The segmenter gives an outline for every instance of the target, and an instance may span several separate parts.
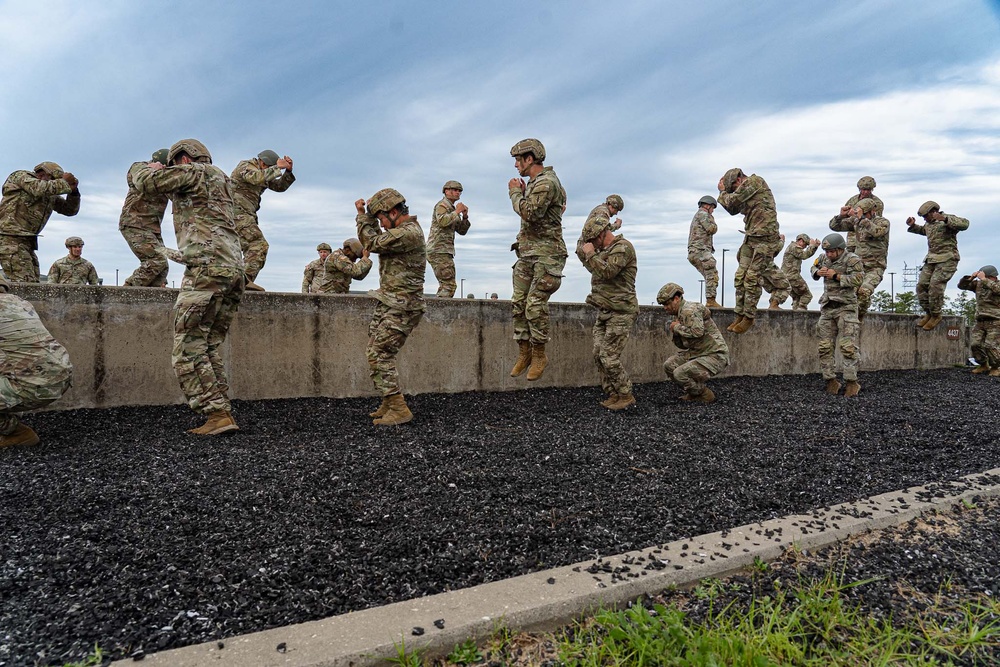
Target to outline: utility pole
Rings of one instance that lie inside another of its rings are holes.
[[[730,251],[730,249],[725,249],[725,247],[722,251],[722,274],[720,279],[721,297],[721,306],[724,307],[725,305],[725,286],[726,282],[725,271],[725,261],[726,253]]]

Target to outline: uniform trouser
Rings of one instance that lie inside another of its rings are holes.
[[[821,308],[819,320],[816,329],[822,377],[827,380],[836,378],[836,371],[834,353],[835,347],[839,346],[843,359],[843,376],[846,381],[856,381],[857,377],[859,350],[858,341],[860,326],[856,304],[843,305],[837,304],[827,304]]]
[[[133,253],[140,261],[140,266],[123,282],[124,286],[152,287],[163,287],[166,283],[169,267],[166,259],[157,249],[164,247],[161,234],[151,230],[133,227],[120,227],[120,231]]]
[[[256,217],[244,216],[237,216],[236,223],[236,230],[240,238],[241,246],[243,252],[245,271],[248,280],[254,281],[265,264],[269,246],[260,229]]]
[[[396,365],[396,356],[410,334],[422,318],[424,311],[410,311],[391,308],[380,301],[376,308],[369,326],[369,337],[366,353],[371,378],[375,388],[383,397],[401,392]]]
[[[600,375],[602,388],[606,394],[626,395],[631,393],[632,385],[627,373],[621,362],[621,355],[629,337],[631,329],[637,317],[637,313],[620,313],[600,308],[593,329],[593,355]]]
[[[715,300],[717,295],[719,276],[717,269],[717,264],[713,254],[708,251],[689,251],[688,256],[689,263],[696,268],[703,277],[705,281],[705,296],[706,300]]]
[[[858,289],[858,313],[866,313],[870,307],[872,295],[881,283],[883,279],[886,267],[884,263],[878,262],[868,264],[864,264],[864,278],[862,283]]]
[[[934,316],[940,315],[944,304],[945,290],[947,283],[957,270],[958,260],[953,259],[942,262],[933,263],[925,262],[919,274],[916,291],[918,301],[924,312]]]
[[[977,320],[972,332],[971,351],[973,356],[978,364],[995,368],[1000,368],[1000,319],[989,319],[983,318]]]
[[[427,257],[428,262],[432,268],[439,285],[436,296],[443,298],[452,298],[457,290],[456,271],[453,256],[447,253],[429,253]]]
[[[40,283],[40,272],[38,260],[35,251],[37,247],[37,237],[30,237],[0,235],[0,263],[9,281]]]
[[[17,361],[13,361],[15,355],[5,355],[0,349],[0,416],[0,435],[7,435],[13,432],[20,422],[16,414],[43,407],[60,398],[71,385],[72,368],[67,351],[57,342],[51,341],[46,345],[32,351],[32,355],[17,354]]]
[[[739,265],[735,275],[736,298],[735,313],[753,319],[756,315],[757,305],[762,293],[762,282],[767,281],[772,292],[782,291],[787,292],[789,288],[788,280],[774,262],[774,257],[782,250],[782,242],[778,236],[773,240],[745,239],[738,252]]]
[[[698,396],[705,392],[707,379],[718,374],[728,366],[729,360],[728,355],[720,352],[691,358],[687,352],[680,352],[669,357],[663,366],[668,379],[675,384],[679,385],[688,396]]]
[[[191,410],[205,414],[218,411],[231,411],[231,406],[228,395],[229,385],[220,350],[237,311],[245,287],[243,271],[237,268],[223,267],[187,267],[175,305],[173,358],[173,367]]]
[[[800,273],[784,273],[789,283],[789,289],[788,293],[781,295],[779,303],[783,303],[789,293],[791,296],[793,310],[806,310],[813,297],[806,282],[802,277]],[[777,298],[772,293],[772,298]]]
[[[548,341],[550,332],[548,300],[559,289],[567,256],[544,257],[540,256],[520,257],[513,266],[513,282],[512,309],[515,340],[528,340],[534,345],[543,345]]]

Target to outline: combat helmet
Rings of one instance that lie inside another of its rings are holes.
[[[167,156],[168,166],[173,165],[177,157],[181,153],[186,153],[194,162],[205,162],[211,164],[212,160],[211,154],[205,145],[201,142],[195,139],[182,139],[171,146]]]
[[[332,247],[327,243],[321,243],[316,247],[317,251],[321,251],[325,250],[331,252],[332,252]]]
[[[745,175],[741,168],[732,168],[725,172],[722,180],[724,189],[727,193],[731,191],[738,177]]]
[[[684,291],[680,285],[671,282],[664,285],[658,292],[656,299],[660,305],[664,305],[671,301],[678,294],[683,295]]]
[[[873,190],[876,186],[876,182],[874,178],[870,176],[863,176],[857,183],[857,187],[859,190],[862,189]]]
[[[64,173],[64,171],[59,164],[50,161],[46,161],[40,163],[34,167],[34,171],[43,171],[48,174],[54,179],[58,179],[62,177]]]
[[[344,241],[343,245],[343,249],[350,249],[357,258],[362,256],[363,247],[359,239],[355,238],[349,238]]]
[[[993,278],[998,278],[998,272],[997,268],[993,265],[985,265],[979,270],[987,276]]]
[[[940,206],[935,201],[929,200],[922,204],[917,211],[918,215],[922,217],[927,215],[935,210],[940,210]]]
[[[167,166],[168,161],[169,149],[165,148],[162,148],[152,153],[151,160],[153,162],[157,162],[165,166]]]
[[[463,192],[463,187],[461,183],[455,180],[450,180],[446,181],[442,188],[442,192],[448,189],[455,189]]]
[[[824,251],[837,250],[846,250],[846,241],[842,235],[837,233],[832,233],[823,238],[822,244],[822,248]]]
[[[405,203],[405,198],[396,190],[392,188],[383,188],[375,193],[370,199],[368,203],[368,211],[371,216],[390,211],[398,205]]]
[[[810,243],[811,239],[810,235],[805,233],[801,233],[796,236],[796,241],[802,240],[803,241],[807,243],[807,244]]]
[[[610,229],[610,221],[606,218],[594,218],[596,219],[586,221],[582,231],[582,238],[588,242],[595,239],[603,234],[605,230]]]
[[[77,246],[84,247],[84,242],[81,237],[74,236],[68,237],[65,241],[65,245],[67,248]]]
[[[716,199],[709,195],[707,195],[700,198],[698,202],[699,207],[707,204],[713,206],[717,206],[718,204]]]
[[[532,138],[528,138],[518,142],[510,149],[510,156],[515,157],[529,153],[534,155],[536,161],[540,162],[544,161],[546,154],[544,146],[539,140]]]
[[[279,156],[275,151],[271,150],[264,150],[259,153],[257,157],[268,167],[275,166],[279,158]]]
[[[874,200],[870,198],[866,198],[861,200],[855,205],[859,208],[864,212],[867,213],[875,209],[876,205]]]
[[[612,194],[607,197],[605,203],[612,206],[620,212],[624,209],[624,202],[621,196],[616,194]]]

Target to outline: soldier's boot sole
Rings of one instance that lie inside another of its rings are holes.
[[[531,363],[532,355],[531,345],[529,341],[523,340],[518,341],[519,349],[519,355],[510,373],[510,377],[518,377],[526,371]]]
[[[547,365],[547,358],[545,352],[545,344],[531,346],[531,363],[527,374],[526,379],[530,381],[535,381],[541,377]]]
[[[619,395],[615,393],[611,393],[609,397],[600,403],[604,407],[608,408],[619,400]]]
[[[389,409],[388,403],[386,397],[383,397],[382,402],[378,408],[374,411],[369,413],[369,415],[372,419],[383,417]]]
[[[933,316],[922,326],[923,330],[928,331],[932,330],[937,327],[942,320],[942,316],[938,315]]]
[[[837,395],[841,389],[841,385],[839,381],[835,379],[830,379],[826,381],[826,385],[825,389],[826,393],[833,395]]]
[[[40,443],[40,438],[34,430],[20,422],[12,434],[0,436],[0,447],[15,446],[32,446]]]
[[[626,409],[636,404],[633,394],[629,393],[629,394],[619,396],[616,402],[607,406],[611,411],[618,411]]]
[[[846,384],[845,393],[845,397],[853,397],[858,395],[862,386],[856,381],[848,381]]]

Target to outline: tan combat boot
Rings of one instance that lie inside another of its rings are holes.
[[[202,435],[208,435],[212,436],[234,431],[240,430],[230,412],[224,411],[215,411],[207,415],[207,421],[203,426],[188,430],[190,434]]]
[[[915,327],[923,328],[928,321],[931,317],[930,314],[924,314],[920,319],[915,322]]]
[[[374,420],[373,425],[389,426],[407,423],[413,419],[413,415],[408,407],[402,394],[398,393],[386,397],[388,405],[388,411],[380,418]]]
[[[783,310],[780,306],[779,302],[773,299],[769,300],[769,305],[768,309],[771,310]]]
[[[628,408],[636,403],[635,399],[632,393],[630,393],[618,396],[618,401],[606,407],[613,411],[619,411]]]
[[[739,324],[732,329],[733,333],[738,334],[742,334],[744,333],[754,326],[755,320],[756,319],[744,316],[743,320]]]
[[[709,388],[706,387],[702,393],[695,396],[691,396],[687,399],[692,402],[711,403],[715,401],[716,399],[714,392]]]
[[[265,290],[264,288],[258,285],[253,281],[248,279],[245,284],[245,290],[250,291],[255,291],[264,292]]]
[[[841,386],[840,382],[835,378],[826,380],[826,393],[833,395],[837,395],[839,393]]]
[[[970,373],[975,375],[982,374],[988,374],[991,370],[988,365],[980,365],[973,369]]]
[[[734,332],[736,327],[746,318],[742,315],[737,315],[733,322],[726,328],[727,331]]]
[[[942,320],[942,315],[932,315],[922,327],[924,330],[929,331],[935,329]]]
[[[710,308],[722,308],[721,304],[717,302],[715,298],[708,298],[705,303],[706,306]]]
[[[611,393],[608,398],[600,403],[604,407],[608,408],[619,400],[619,395],[616,393]]]
[[[22,445],[29,446],[37,444],[41,441],[34,430],[20,422],[13,432],[7,435],[0,435],[0,447]]]
[[[531,360],[530,367],[526,376],[527,380],[532,381],[539,379],[547,365],[547,358],[545,352],[545,344],[531,345]]]
[[[1000,368],[995,368],[991,370],[990,371],[988,375],[991,377],[1000,377]]]
[[[861,385],[855,380],[846,382],[845,397],[850,397],[857,396],[860,391]]]
[[[383,416],[388,412],[389,408],[387,397],[383,397],[382,401],[379,407],[374,411],[369,413],[369,416],[373,418],[379,418]]]
[[[526,371],[532,359],[532,351],[530,342],[526,340],[518,340],[519,351],[519,355],[510,373],[510,377],[517,377]]]

